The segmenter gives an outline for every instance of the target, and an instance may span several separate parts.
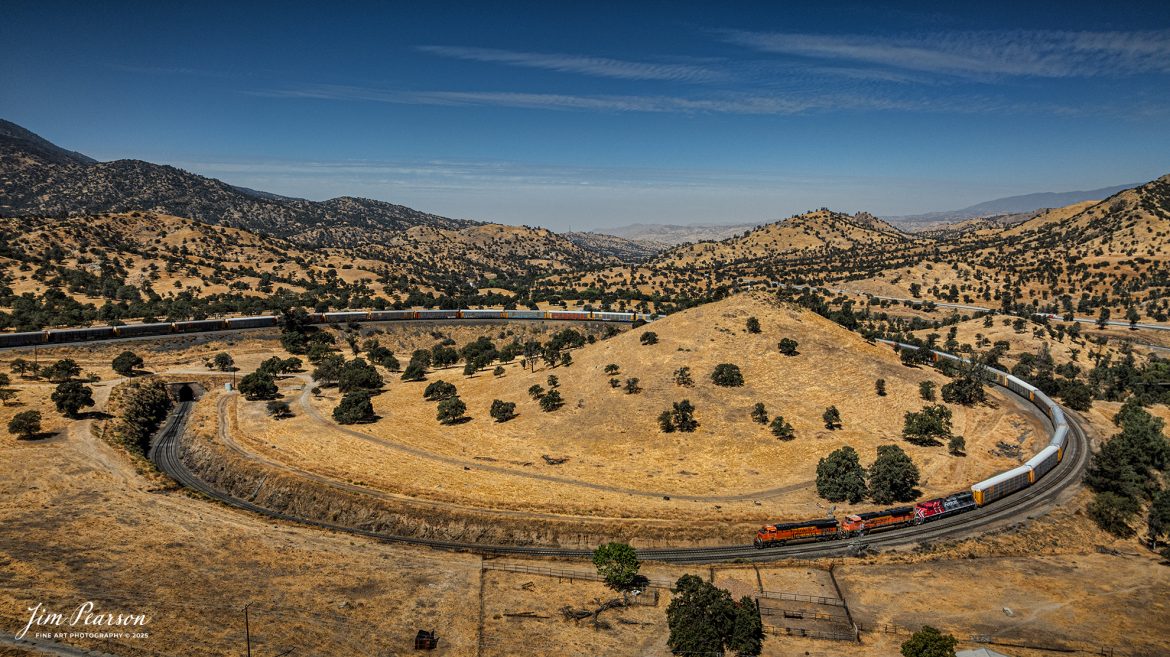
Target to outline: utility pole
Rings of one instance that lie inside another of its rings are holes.
[[[245,625],[246,641],[247,657],[251,657],[250,642],[250,631],[248,610],[252,603],[251,601],[244,606]]]

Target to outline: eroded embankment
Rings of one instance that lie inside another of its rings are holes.
[[[216,400],[207,398],[198,403],[188,428],[182,438],[182,461],[191,472],[215,489],[231,496],[284,515],[396,536],[482,544],[590,548],[609,540],[624,540],[643,547],[686,544],[698,546],[747,543],[756,528],[755,523],[691,522],[675,519],[635,519],[597,518],[478,509],[392,496],[375,490],[362,492],[360,486],[308,476],[241,453],[224,444],[215,434]]]

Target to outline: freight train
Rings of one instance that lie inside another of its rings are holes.
[[[1061,408],[1039,389],[1023,380],[997,369],[987,367],[987,372],[996,383],[1030,401],[1052,421],[1053,429],[1049,444],[1022,465],[972,485],[969,490],[919,503],[912,507],[901,507],[846,516],[843,520],[823,519],[768,525],[758,530],[753,545],[758,548],[783,545],[795,541],[819,541],[849,538],[881,530],[920,524],[971,511],[1034,485],[1062,461],[1067,445],[1069,426]],[[946,360],[962,363],[962,358],[930,349],[931,361]],[[918,350],[918,346],[883,340],[877,340],[898,350]]]
[[[105,326],[46,330],[32,332],[0,333],[0,348],[81,342],[229,330],[275,327],[279,324],[277,316],[259,316]],[[517,310],[375,310],[310,313],[307,321],[311,324],[325,324],[419,320],[460,320],[481,319],[595,321],[632,323],[638,321],[651,321],[656,316],[642,313],[591,311]]]

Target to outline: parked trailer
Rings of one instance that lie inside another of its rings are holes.
[[[237,329],[273,327],[278,326],[278,319],[274,316],[253,316],[249,317],[230,318],[226,320],[228,329]]]
[[[110,339],[116,336],[114,327],[109,326],[98,327],[52,330],[48,332],[47,341],[51,343],[59,343]]]
[[[222,319],[207,319],[203,320],[197,320],[174,322],[175,332],[180,333],[188,333],[221,330],[227,327],[226,320]]]
[[[168,335],[174,331],[173,323],[168,322],[153,322],[155,323],[136,324],[132,324],[116,327],[115,332],[118,337],[133,337],[163,335]]]
[[[979,506],[983,506],[993,501],[1000,499],[1029,486],[1032,481],[1032,470],[1028,465],[1023,465],[975,484],[971,488],[975,501]]]
[[[29,346],[46,343],[47,339],[46,331],[38,331],[36,332],[0,333],[0,347],[10,347]]]

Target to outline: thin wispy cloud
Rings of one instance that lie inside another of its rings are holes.
[[[725,31],[722,36],[728,41],[760,52],[855,63],[966,77],[1022,76],[1052,78],[1113,76],[1147,73],[1170,73],[1170,31],[1105,32],[1017,31],[983,31],[921,34],[917,36],[891,37],[738,31]]]
[[[431,45],[418,46],[416,50],[440,56],[464,60],[501,64],[599,77],[630,80],[686,82],[693,83],[720,81],[728,77],[726,73],[709,67],[686,64],[629,61],[600,57],[566,54],[523,52],[489,48]]]
[[[267,97],[381,102],[395,104],[450,106],[491,106],[530,109],[577,111],[698,114],[788,115],[816,112],[855,110],[947,112],[975,113],[988,112],[1005,113],[1035,111],[1070,113],[1075,110],[1052,105],[1037,105],[1005,101],[984,97],[923,98],[884,96],[877,94],[827,93],[758,94],[739,92],[727,92],[705,97],[685,97],[662,95],[583,95],[536,93],[505,91],[402,91],[343,85],[306,85],[296,87],[246,92],[250,95]]]
[[[109,64],[110,68],[127,73],[147,75],[178,76],[231,79],[250,77],[250,73],[211,70],[187,67],[147,66],[130,65],[117,63]]]

